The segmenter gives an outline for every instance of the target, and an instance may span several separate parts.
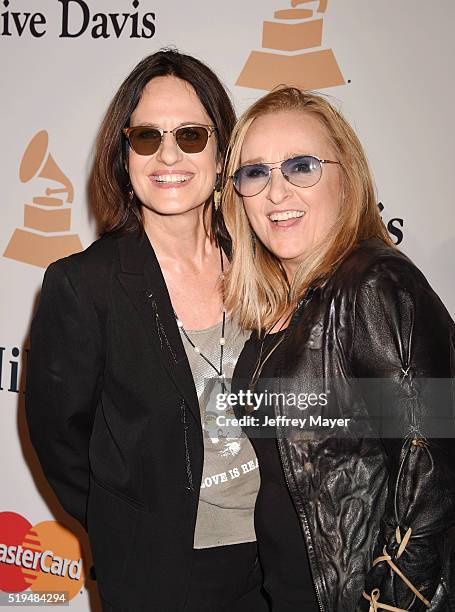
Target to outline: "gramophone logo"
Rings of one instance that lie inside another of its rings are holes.
[[[44,195],[33,197],[32,204],[24,204],[24,228],[16,228],[4,253],[5,257],[44,268],[54,261],[60,258],[82,250],[82,245],[78,236],[70,233],[71,225],[71,205],[73,201],[74,191],[72,183],[59,167],[52,156],[48,151],[48,133],[44,129],[35,135],[28,145],[21,161],[19,173],[20,180],[25,183],[38,177],[58,183],[58,187],[47,187]]]
[[[318,0],[316,9],[306,8],[294,8],[301,4],[317,3],[312,0],[291,0],[292,8],[275,11],[273,21],[264,21],[263,26],[262,48],[274,51],[252,51],[236,83],[241,86],[269,90],[280,84],[294,85],[303,89],[320,89],[345,84],[345,81],[331,49],[321,49],[323,28],[323,18],[319,16],[326,12],[328,0]]]

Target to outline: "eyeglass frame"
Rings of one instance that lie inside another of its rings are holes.
[[[183,124],[177,126],[171,130],[164,130],[156,126],[148,125],[144,125],[132,126],[121,129],[126,138],[129,146],[137,155],[145,156],[148,155],[155,155],[162,144],[164,134],[172,133],[179,150],[186,154],[190,154],[191,155],[203,152],[207,146],[209,139],[218,128],[216,126],[201,124],[195,124],[191,123],[189,124]],[[206,144],[202,150],[194,153],[188,153],[182,150],[179,145],[175,133],[180,129],[185,128],[189,128],[191,127],[200,127],[206,129],[208,135]],[[160,133],[160,142],[155,153],[145,154],[137,153],[131,143],[130,136],[131,132],[140,128],[147,128],[155,130]]]
[[[306,154],[300,154],[289,158],[275,162],[263,162],[251,164],[246,164],[238,168],[233,175],[229,176],[233,183],[235,191],[242,197],[253,197],[260,194],[267,186],[270,182],[273,170],[278,169],[280,170],[283,177],[292,185],[301,188],[310,188],[317,184],[322,179],[322,164],[337,164],[342,166],[341,162],[325,159],[321,159],[314,155]],[[317,160],[321,166],[321,173],[317,181],[311,185],[303,186],[294,184],[284,173],[282,169],[283,162],[284,163],[302,157],[310,157]],[[250,166],[263,166],[268,166],[269,173],[267,181],[264,186],[257,193],[250,195],[242,195],[237,189],[234,182],[235,175],[240,169],[249,167]],[[271,167],[272,164],[275,167]]]

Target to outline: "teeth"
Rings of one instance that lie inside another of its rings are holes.
[[[270,220],[273,221],[284,221],[293,218],[299,218],[304,216],[305,215],[305,211],[285,211],[283,212],[276,212],[269,215]]]
[[[181,183],[189,180],[193,177],[190,175],[180,175],[175,174],[171,175],[158,175],[153,177],[154,180],[161,183]]]

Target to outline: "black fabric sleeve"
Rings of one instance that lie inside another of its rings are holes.
[[[93,414],[99,399],[103,364],[101,336],[96,311],[83,290],[81,280],[82,274],[66,265],[67,260],[61,260],[51,265],[45,273],[38,310],[32,324],[26,390],[26,414],[31,440],[46,476],[65,510],[85,527],[86,508],[89,484],[89,459],[88,452]]]
[[[385,559],[377,562],[367,575],[365,591],[371,598],[373,592],[378,602],[407,611],[428,610],[428,605],[417,597],[399,574],[400,571],[429,603],[438,591],[436,598],[441,598],[441,589],[446,588],[448,578],[443,576],[443,566],[447,563],[449,531],[455,523],[455,454],[453,378],[454,374],[454,326],[445,308],[419,271],[409,263],[396,270],[386,268],[377,270],[359,289],[355,304],[352,362],[383,447],[389,475],[387,501],[377,542],[371,558],[388,556],[399,572]],[[369,610],[369,602],[362,597],[358,609]]]

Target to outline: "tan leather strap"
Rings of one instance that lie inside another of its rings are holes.
[[[430,603],[413,585],[393,562],[391,557],[387,552],[386,546],[383,547],[383,555],[376,558],[373,562],[373,567],[382,561],[386,561],[392,569],[403,581],[408,587],[429,609]],[[376,612],[381,609],[396,612],[407,612],[403,610],[380,602],[379,601],[380,590],[376,588],[372,590],[370,597],[367,593],[363,592],[363,596],[370,601],[370,607],[369,612]],[[400,546],[399,546],[396,557],[399,558],[404,551],[408,543],[412,533],[412,529],[409,527],[402,539],[399,527],[396,528],[396,539]]]
[[[397,560],[399,558],[406,547],[412,533],[412,529],[408,528],[402,541],[401,537],[401,533],[399,527],[400,526],[397,526],[396,531],[396,540],[400,545],[396,556]]]
[[[386,610],[393,612],[408,612],[400,608],[397,608],[393,606],[379,602],[379,597],[380,593],[379,589],[376,588],[372,590],[370,597],[366,592],[363,592],[363,596],[370,602],[369,612],[376,612],[381,609]]]

